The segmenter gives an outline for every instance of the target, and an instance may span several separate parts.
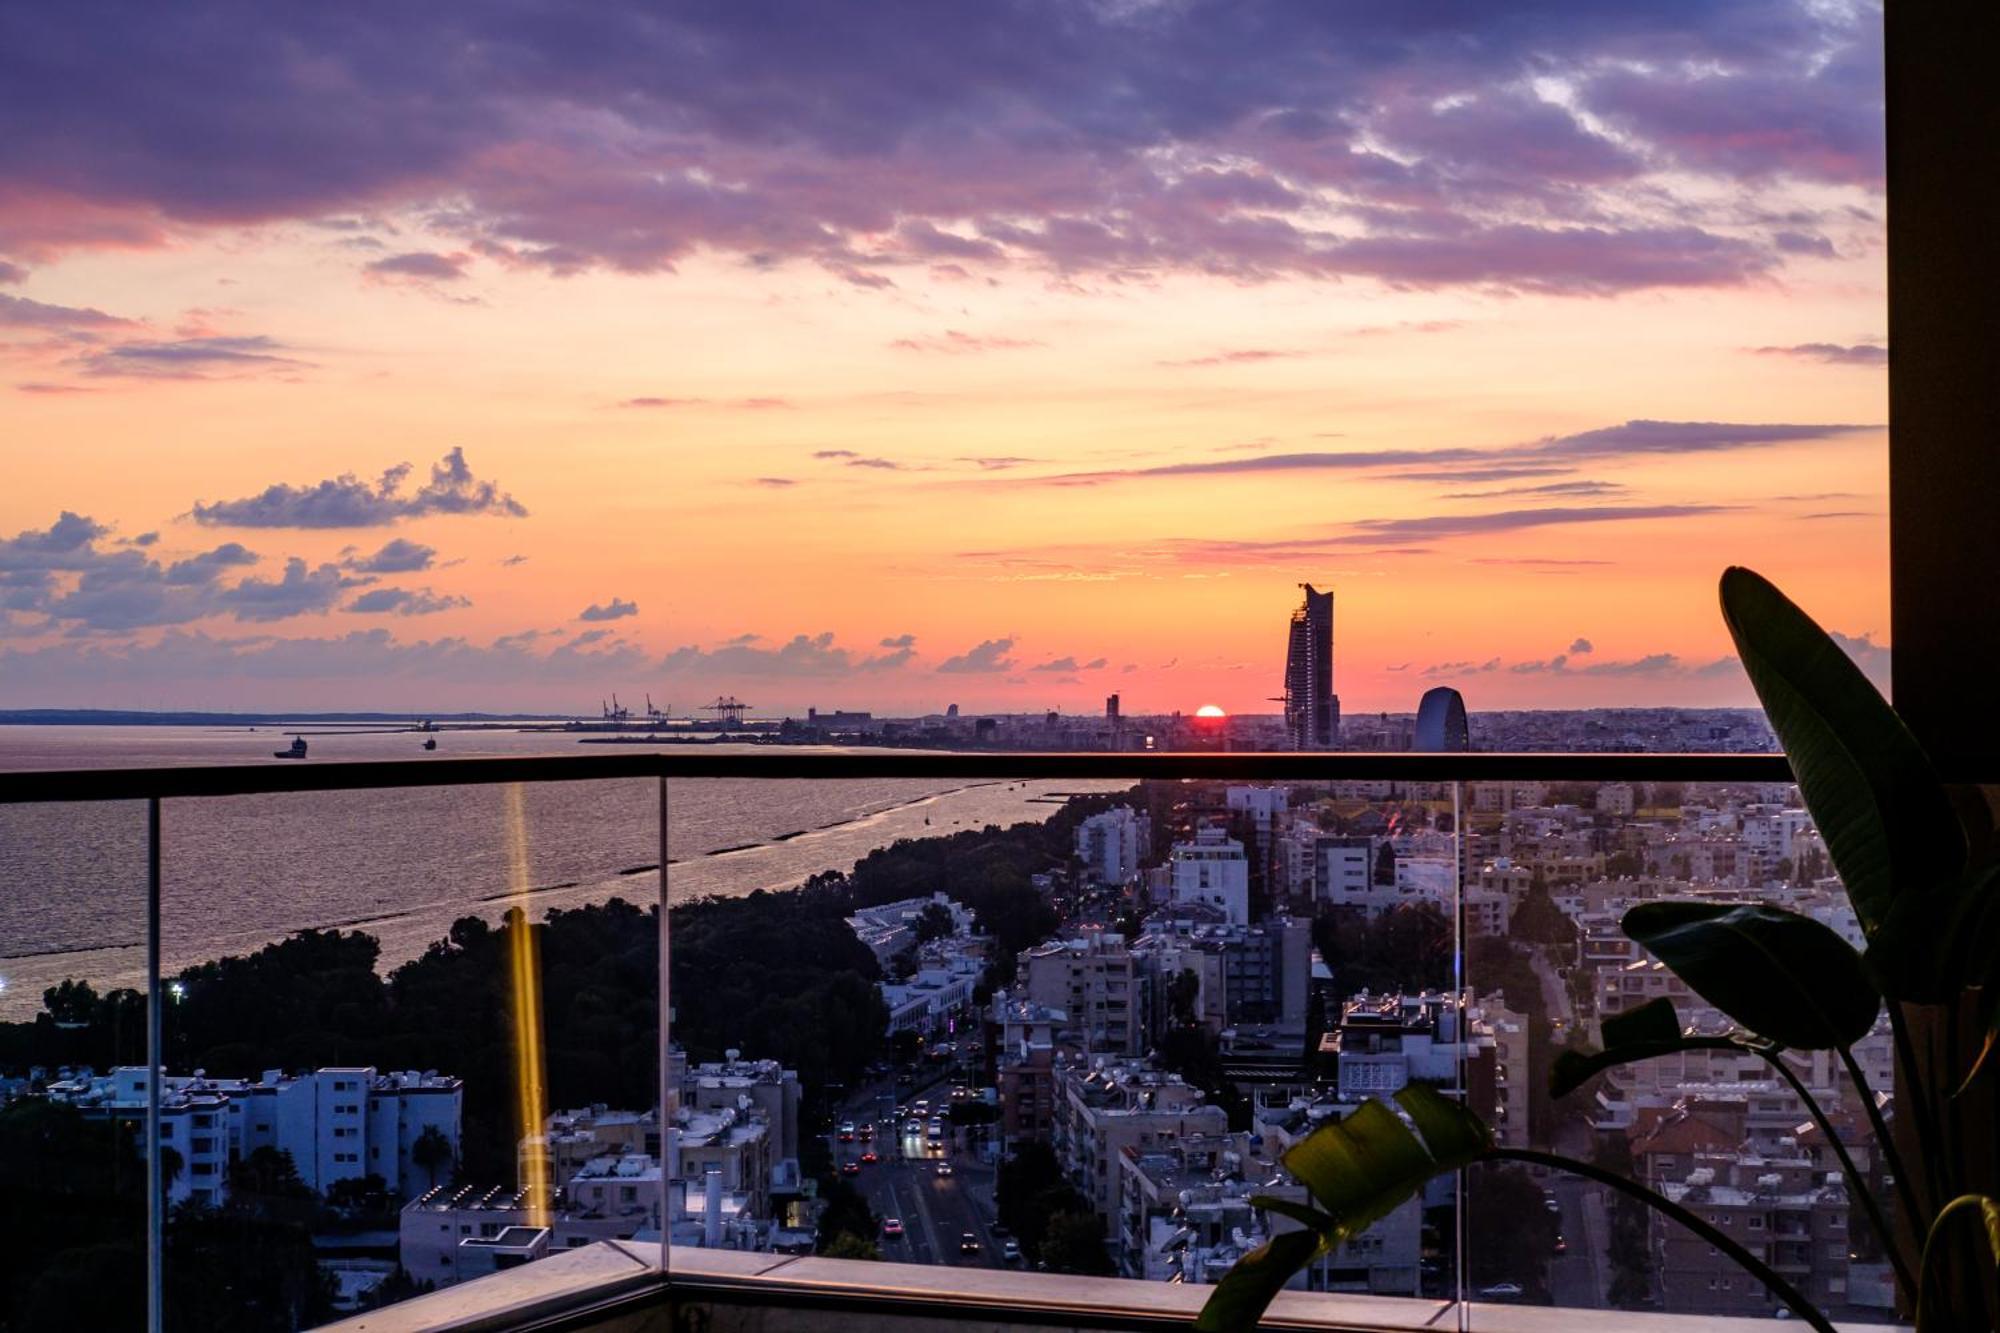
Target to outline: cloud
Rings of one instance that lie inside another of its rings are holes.
[[[1008,656],[1016,643],[1012,637],[985,640],[961,654],[949,657],[936,668],[938,672],[950,674],[971,674],[1004,673],[1016,669],[1016,662]]]
[[[327,562],[310,569],[304,559],[293,557],[287,560],[282,576],[274,581],[249,577],[215,594],[215,604],[241,621],[267,622],[331,610],[345,590],[352,586],[337,567]]]
[[[436,553],[435,548],[402,538],[393,538],[373,554],[365,557],[352,557],[343,562],[345,567],[358,572],[376,574],[389,574],[422,571],[432,567]]]
[[[812,457],[818,460],[832,460],[853,459],[859,456],[855,451],[843,449],[824,449],[813,452]]]
[[[517,553],[503,558],[498,563],[503,567],[515,567],[528,561],[530,557],[524,554]]]
[[[987,455],[985,456],[959,456],[955,461],[970,463],[983,471],[1000,471],[1039,461],[1033,458],[1007,455]]]
[[[1418,674],[1426,678],[1453,677],[1492,673],[1500,668],[1501,658],[1495,657],[1481,661],[1470,660],[1447,662],[1424,667]]]
[[[160,246],[202,229],[404,213],[492,261],[551,272],[669,272],[696,255],[725,255],[756,271],[795,263],[857,286],[889,287],[900,270],[1030,268],[1060,280],[1183,272],[1240,281],[1365,277],[1392,284],[1580,294],[1761,279],[1794,257],[1778,235],[1711,201],[1757,199],[1795,181],[1875,191],[1881,180],[1880,29],[1870,8],[1747,0],[1703,6],[1299,7],[1253,16],[1229,5],[1101,5],[1052,11],[1029,0],[1000,0],[940,22],[935,11],[900,3],[831,3],[791,26],[739,7],[549,9],[425,7],[402,14],[392,33],[303,11],[238,22],[202,1],[126,12],[109,45],[101,17],[63,5],[12,20],[1,104],[14,131],[0,147],[0,246],[26,260],[80,248]],[[1561,103],[1534,95],[1543,82],[1564,89]]]
[[[1858,344],[1848,345],[1815,342],[1788,346],[1768,346],[1754,349],[1755,355],[1778,356],[1817,362],[1822,364],[1869,367],[1886,366],[1888,359],[1888,348],[1877,344]]]
[[[837,645],[831,631],[814,635],[798,634],[772,648],[756,646],[762,636],[748,635],[707,650],[691,644],[672,651],[659,663],[659,669],[670,674],[689,674],[724,680],[741,677],[831,678],[896,670],[907,664],[913,655],[914,637],[883,641],[884,653],[865,655]]]
[[[1629,489],[1622,484],[1599,481],[1586,480],[1504,488],[1483,491],[1446,493],[1441,499],[1482,499],[1521,495],[1595,495],[1620,493]]]
[[[512,690],[539,682],[613,682],[646,672],[651,662],[639,648],[619,642],[562,645],[542,652],[544,637],[531,631],[476,644],[461,637],[402,642],[382,627],[333,636],[282,637],[266,634],[230,639],[175,628],[149,640],[72,639],[37,648],[0,649],[0,684],[21,702],[61,696],[63,691],[145,687],[153,697],[185,697],[191,704],[209,696],[223,682],[276,682],[292,698],[301,682],[322,682],[349,688],[357,702],[381,699],[390,682],[411,682],[429,695],[480,685]]]
[[[879,641],[879,646],[886,649],[903,649],[912,648],[916,642],[916,635],[906,633],[898,636],[886,637]]]
[[[610,621],[638,615],[639,608],[636,602],[613,597],[607,604],[592,604],[579,613],[577,619],[588,622],[597,622]]]
[[[1570,645],[1568,652],[1573,655],[1585,655],[1594,652],[1594,646],[1589,639],[1579,636]]]
[[[430,480],[408,495],[402,490],[412,468],[406,463],[391,467],[372,485],[347,472],[336,478],[302,486],[277,482],[255,496],[209,504],[197,502],[191,512],[196,522],[212,526],[318,529],[383,526],[403,519],[436,514],[484,514],[524,518],[528,510],[492,482],[475,479],[460,447],[455,447],[431,469]]]
[[[1672,504],[1664,505],[1609,505],[1586,508],[1558,507],[1519,509],[1467,515],[1438,515],[1408,518],[1359,520],[1351,524],[1352,533],[1327,540],[1337,544],[1364,544],[1415,539],[1431,540],[1555,526],[1684,518],[1727,511],[1731,506],[1711,504]]]
[[[962,331],[948,329],[939,334],[903,338],[892,341],[888,345],[891,349],[957,355],[1038,347],[1042,345],[1039,341],[998,336],[969,334]]]
[[[763,487],[780,489],[794,486],[798,484],[795,479],[774,476],[756,477],[753,484]]]
[[[103,312],[94,308],[62,306],[0,293],[0,327],[20,327],[51,330],[98,329],[133,327],[132,322]]]
[[[9,285],[18,284],[26,280],[29,271],[24,267],[0,258],[0,284]]]
[[[351,613],[393,613],[405,616],[426,615],[471,606],[470,599],[459,595],[438,594],[431,589],[377,588],[359,594],[342,609]]]
[[[85,373],[96,376],[122,376],[164,378],[201,378],[208,372],[290,370],[305,367],[310,363],[278,354],[288,349],[276,340],[264,335],[206,335],[166,341],[133,341],[114,344],[89,352],[80,359]]]
[[[1104,669],[1108,664],[1107,659],[1102,656],[1080,664],[1074,656],[1064,656],[1030,667],[1030,671],[1040,673],[1073,673]]]
[[[427,282],[453,282],[464,278],[472,256],[463,253],[443,254],[428,252],[406,252],[372,261],[363,270],[374,277]]]
[[[1319,451],[1218,458],[1129,469],[1059,474],[1028,479],[1030,484],[1086,485],[1128,479],[1290,472],[1403,469],[1392,474],[1395,478],[1448,482],[1507,480],[1566,472],[1587,461],[1702,454],[1839,438],[1881,430],[1880,425],[1838,424],[1686,422],[1634,419],[1616,425],[1509,446]],[[1602,487],[1608,483],[1567,483],[1572,487]]]
[[[619,405],[626,408],[647,409],[669,408],[696,405],[707,402],[704,398],[644,396],[624,400]]]
[[[1257,348],[1225,350],[1185,360],[1162,360],[1155,363],[1164,368],[1201,368],[1228,365],[1254,364],[1275,360],[1294,359],[1311,354],[1301,350]]]

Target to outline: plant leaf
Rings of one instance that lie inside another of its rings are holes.
[[[1490,1129],[1469,1110],[1423,1085],[1410,1085],[1395,1095],[1423,1136],[1420,1140],[1385,1103],[1371,1099],[1342,1120],[1327,1122],[1287,1151],[1282,1162],[1308,1188],[1333,1221],[1330,1239],[1349,1238],[1405,1202],[1436,1174],[1465,1165],[1491,1145]]]
[[[1815,622],[1764,578],[1734,566],[1723,573],[1720,589],[1723,614],[1743,662],[1868,938],[1872,939],[1899,893],[1925,891],[1958,877],[1966,863],[1968,835],[1922,747],[1850,657]]]
[[[1215,1288],[1204,1305],[1193,1327],[1200,1333],[1239,1333],[1255,1329],[1273,1299],[1291,1278],[1321,1252],[1323,1242],[1318,1232],[1295,1231],[1276,1234],[1267,1242],[1238,1261]]]
[[[1275,1196],[1259,1194],[1251,1196],[1249,1202],[1252,1207],[1290,1218],[1316,1234],[1323,1233],[1334,1227],[1335,1219],[1329,1215],[1318,1211],[1305,1204]]]
[[[1831,929],[1811,919],[1777,908],[1670,901],[1641,903],[1627,912],[1622,923],[1625,933],[1646,947],[1697,993],[1751,1033],[1780,1045],[1801,1049],[1828,1049],[1849,1047],[1872,1029],[1881,1001],[1861,957]]]
[[[1620,1014],[1602,1019],[1603,1049],[1591,1051],[1568,1049],[1558,1053],[1550,1070],[1550,1096],[1561,1097],[1570,1094],[1603,1070],[1659,1056],[1694,1049],[1740,1049],[1739,1043],[1728,1037],[1684,1037],[1672,1000],[1662,997]]]
[[[1988,1195],[1964,1194],[1953,1199],[1938,1211],[1924,1239],[1919,1270],[1915,1327],[1921,1333],[1933,1326],[1927,1317],[1930,1307],[1928,1297],[1934,1285],[1935,1264],[1942,1256],[1941,1240],[1946,1224],[1962,1211],[1977,1210],[1989,1253],[1996,1267],[2000,1267],[2000,1202]],[[1962,1313],[1948,1308],[1947,1315]]]
[[[1415,1124],[1434,1163],[1432,1174],[1467,1165],[1492,1145],[1492,1134],[1488,1125],[1462,1103],[1446,1097],[1424,1084],[1409,1084],[1393,1095]]]
[[[1672,1001],[1662,996],[1630,1010],[1606,1017],[1600,1022],[1605,1049],[1610,1050],[1624,1045],[1642,1042],[1654,1043],[1676,1041],[1682,1036],[1682,1027]]]

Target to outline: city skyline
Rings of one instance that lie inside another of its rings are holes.
[[[41,5],[0,16],[0,100],[23,131],[0,149],[0,362],[12,476],[0,500],[0,706],[589,710],[612,690],[686,708],[725,693],[774,709],[1089,711],[1118,691],[1130,712],[1265,711],[1283,683],[1271,626],[1301,581],[1340,592],[1340,693],[1348,712],[1408,711],[1430,685],[1455,684],[1480,708],[1751,704],[1713,604],[1720,567],[1748,563],[1777,579],[1882,676],[1888,620],[1879,14],[1873,8],[1759,2],[1425,16],[1274,9],[1254,25],[1226,6],[904,15],[882,5],[773,15],[603,11],[589,20],[444,8],[400,17],[394,44],[367,21],[273,12],[223,23],[209,4],[100,20]]]

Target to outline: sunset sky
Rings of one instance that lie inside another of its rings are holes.
[[[732,692],[756,709],[1096,709],[1116,689],[1129,711],[1272,710],[1298,582],[1336,590],[1336,688],[1347,711],[1408,710],[1430,684],[1457,684],[1473,708],[1750,702],[1713,602],[1721,567],[1746,562],[1774,578],[1879,671],[1888,645],[1880,9],[1847,3],[977,3],[284,5],[189,2],[0,6],[0,706],[593,710],[609,691],[683,710]]]

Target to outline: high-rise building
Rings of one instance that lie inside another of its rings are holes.
[[[1318,592],[1309,584],[1304,585],[1305,600],[1291,617],[1283,696],[1287,733],[1293,749],[1336,749],[1339,742],[1339,704],[1333,689],[1333,592]]]
[[[1462,752],[1469,749],[1468,721],[1462,697],[1457,690],[1445,685],[1429,690],[1421,699],[1416,721],[1412,749],[1425,752]]]

